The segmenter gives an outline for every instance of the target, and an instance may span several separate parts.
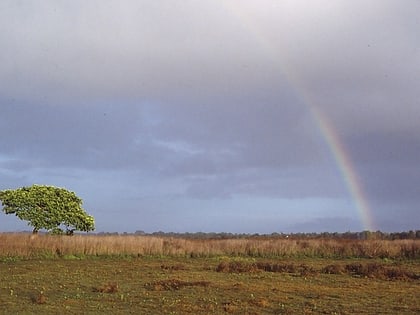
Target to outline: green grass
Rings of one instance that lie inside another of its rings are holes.
[[[416,260],[343,259],[339,260],[313,258],[297,259],[236,258],[227,256],[206,258],[146,257],[78,257],[69,255],[58,259],[36,259],[30,260],[8,259],[0,262],[0,314],[212,314],[420,314],[420,262]]]

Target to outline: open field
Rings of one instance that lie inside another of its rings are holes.
[[[126,236],[114,237],[84,236],[66,237],[38,236],[31,239],[31,235],[0,234],[0,314],[214,314],[420,314],[420,260],[418,256],[418,241],[375,244],[376,252],[393,256],[399,247],[402,257],[352,257],[346,254],[341,257],[329,248],[352,247],[350,242],[342,243],[325,240],[323,256],[319,243],[309,240],[303,245],[297,245],[292,241],[289,249],[285,239],[278,243],[274,240],[202,240],[169,239]],[[372,252],[366,252],[373,244],[353,242],[366,251],[363,255],[372,256]],[[403,255],[415,255],[409,259]],[[174,247],[170,253],[169,246]]]

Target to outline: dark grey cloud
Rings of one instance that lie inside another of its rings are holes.
[[[253,1],[230,2],[222,1],[156,1],[24,2],[6,1],[0,7],[0,142],[0,189],[42,182],[68,187],[81,193],[104,229],[123,230],[125,225],[137,220],[151,229],[170,228],[174,223],[179,230],[203,230],[238,229],[237,217],[250,218],[240,222],[244,230],[259,230],[281,228],[353,229],[359,219],[342,174],[311,110],[314,106],[327,117],[361,181],[379,228],[402,229],[411,226],[419,204],[420,110],[418,85],[420,81],[419,2],[407,1],[403,4],[393,1],[350,2],[342,1],[266,1],[257,4]],[[116,207],[124,214],[117,220],[112,219]],[[288,211],[291,200],[299,205]],[[399,220],[391,220],[399,212]]]
[[[89,167],[111,166],[116,167],[120,164],[130,164],[130,156],[117,153],[129,150],[133,155],[137,154],[141,156],[140,152],[136,152],[135,142],[138,135],[137,130],[141,129],[141,118],[135,107],[131,106],[82,104],[65,106],[59,106],[39,104],[12,104],[3,104],[0,130],[2,134],[8,134],[8,137],[2,137],[1,146],[10,156],[24,156],[30,161],[26,163],[41,163],[41,166],[78,166],[89,165]]]

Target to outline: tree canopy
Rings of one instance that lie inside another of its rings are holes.
[[[3,206],[3,211],[7,214],[14,214],[22,220],[28,221],[28,225],[33,227],[33,233],[37,233],[39,230],[44,229],[51,232],[61,234],[64,227],[67,234],[71,234],[76,230],[88,232],[94,230],[94,218],[85,212],[82,206],[82,199],[78,197],[75,193],[62,188],[52,186],[40,185],[33,185],[29,187],[24,187],[13,190],[6,190],[0,191],[0,200]]]

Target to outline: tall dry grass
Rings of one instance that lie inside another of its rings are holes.
[[[420,240],[353,240],[331,239],[314,239],[296,240],[275,238],[269,239],[258,239],[254,238],[244,239],[214,239],[210,240],[198,239],[189,239],[153,236],[117,235],[106,236],[92,235],[57,236],[49,235],[33,235],[21,233],[0,233],[0,257],[20,257],[24,258],[41,257],[86,256],[120,256],[124,255],[133,256],[174,256],[201,257],[224,256],[273,257],[316,257],[335,258],[339,257],[346,258],[356,257],[365,258],[399,258],[420,259]]]

